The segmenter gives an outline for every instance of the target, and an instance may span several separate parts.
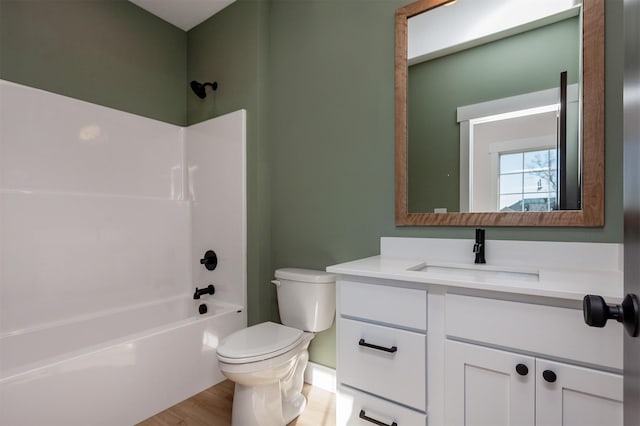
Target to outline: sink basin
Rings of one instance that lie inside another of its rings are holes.
[[[436,275],[445,275],[453,279],[471,280],[478,281],[514,281],[535,282],[539,281],[539,271],[532,268],[506,267],[502,267],[489,265],[459,264],[426,263],[410,270],[428,273]]]

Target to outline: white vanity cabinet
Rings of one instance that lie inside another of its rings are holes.
[[[539,426],[573,425],[578,426],[622,426],[622,376],[618,374],[525,356],[521,354],[447,340],[445,349],[446,357],[445,375],[447,379],[445,386],[446,425]]]
[[[445,343],[445,404],[447,425],[478,425],[507,426],[512,425],[533,426],[535,415],[535,362],[534,358],[488,348],[451,341]],[[527,374],[522,375],[517,373],[517,369]]]
[[[338,301],[337,322],[337,378],[338,384],[337,407],[337,425],[426,425],[426,370],[427,292],[423,289],[392,287],[339,279],[337,286]]]
[[[581,312],[575,309],[459,295],[447,295],[446,316],[448,337],[445,344],[445,425],[507,425],[550,426],[560,425],[593,426],[622,426],[622,375],[605,371],[618,365],[621,359],[620,345],[605,346],[608,341],[617,341],[620,335],[613,329],[592,330],[580,323]],[[488,347],[484,345],[515,348],[513,351]],[[548,360],[544,356],[567,360],[562,362]],[[589,368],[578,364],[588,364]]]
[[[582,367],[540,359],[536,359],[536,425],[579,425],[583,426],[612,425],[623,425],[623,375],[606,372],[596,369]],[[550,382],[545,377],[548,370],[556,376],[556,381]]]
[[[331,266],[326,270],[337,275],[336,333],[337,425],[382,426],[491,426],[622,425],[623,328],[616,324],[594,329],[585,325],[581,305],[585,294],[602,294],[609,303],[619,303],[622,298],[622,245],[616,244],[487,240],[487,265],[472,264],[474,240],[383,237],[379,255]]]

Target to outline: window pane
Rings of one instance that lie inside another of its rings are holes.
[[[522,194],[516,194],[514,195],[500,195],[500,202],[499,211],[522,211]]]
[[[523,174],[519,173],[514,174],[504,175],[500,175],[500,194],[522,193],[523,184],[522,179]]]
[[[555,193],[557,190],[558,175],[556,169],[554,169],[549,171],[546,175],[548,177],[549,183],[549,191],[553,193]]]
[[[524,211],[549,211],[549,199],[548,194],[530,193],[528,194],[524,194],[523,207]]]
[[[550,149],[549,152],[549,156],[550,168],[555,169],[557,168],[557,150],[555,149]]]
[[[524,152],[524,169],[527,170],[548,169],[550,165],[549,150],[542,150],[538,151]]]
[[[500,174],[508,173],[517,172],[522,170],[523,162],[523,153],[515,153],[513,154],[506,154],[500,155]]]
[[[556,200],[557,178],[556,163],[557,151],[553,149],[541,149],[525,152],[504,154],[500,154],[499,189],[500,200],[499,205],[500,211],[547,211],[556,209]]]
[[[551,178],[549,172],[529,172],[524,174],[524,192],[538,192],[545,193],[549,192],[549,182]]]

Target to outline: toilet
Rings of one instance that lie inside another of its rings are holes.
[[[306,399],[301,393],[304,380],[304,371],[308,362],[308,347],[315,334],[331,327],[335,314],[335,275],[321,271],[295,268],[283,268],[275,271],[275,279],[271,282],[276,285],[279,310],[282,323],[266,322],[251,326],[231,334],[222,340],[217,349],[218,364],[223,375],[235,383],[235,388],[232,412],[232,426],[284,426],[302,413],[306,405]]]

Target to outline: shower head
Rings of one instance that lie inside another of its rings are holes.
[[[214,91],[217,89],[217,82],[212,82],[200,83],[194,80],[195,81],[191,81],[190,85],[195,94],[200,98],[203,99],[206,97],[206,92],[205,90],[206,86],[211,86]]]

